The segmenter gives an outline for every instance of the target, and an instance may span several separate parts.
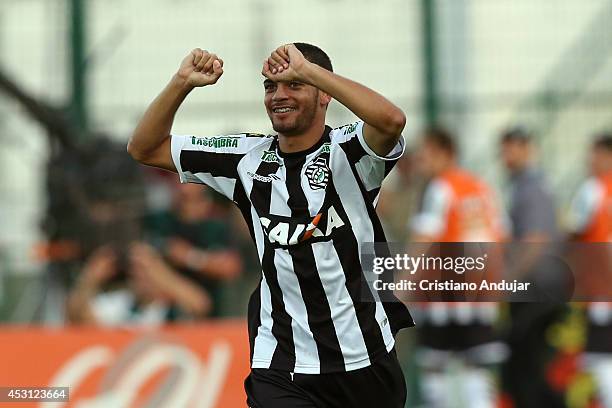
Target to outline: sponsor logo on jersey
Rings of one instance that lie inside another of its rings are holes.
[[[331,143],[329,142],[327,142],[323,144],[321,149],[321,153],[330,153]]]
[[[352,124],[346,125],[344,132],[342,133],[345,135],[346,135],[355,131],[356,130],[359,123],[360,122],[357,122]]]
[[[324,189],[327,185],[329,178],[330,170],[327,164],[327,159],[324,157],[317,157],[313,162],[308,165],[305,171],[311,189],[315,190]]]
[[[255,180],[266,183],[270,183],[274,180],[280,180],[280,177],[275,174],[270,174],[267,176],[263,176],[249,171],[247,174],[248,175]]]
[[[192,136],[191,141],[192,145],[216,148],[237,148],[238,146],[239,137],[219,136],[221,137],[198,137]]]
[[[279,221],[273,221],[269,218],[265,217],[260,217],[260,221],[268,238],[271,243],[277,243],[281,245],[294,245],[307,240],[313,237],[329,237],[335,229],[344,226],[344,222],[333,206],[331,206],[326,213],[319,213],[307,224]],[[320,219],[326,214],[326,223],[325,228],[319,228]]]
[[[282,163],[279,158],[276,152],[274,151],[263,151],[261,158],[261,161],[271,163],[277,163],[281,165],[282,165]]]

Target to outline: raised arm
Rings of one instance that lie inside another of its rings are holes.
[[[136,128],[127,146],[128,153],[136,160],[144,164],[169,170],[176,171],[171,155],[170,142],[170,133],[176,112],[188,94],[196,87],[201,87],[216,83],[223,73],[223,61],[215,55],[207,51],[197,48],[184,58],[178,71],[164,89],[149,106]]]
[[[305,59],[301,52],[291,43],[277,48],[264,63],[262,74],[274,81],[297,81],[309,84],[321,90],[340,102],[357,116],[364,121],[364,137],[369,147],[378,155],[386,156],[398,142],[406,121],[405,114],[396,106],[380,94],[367,87],[329,71]]]

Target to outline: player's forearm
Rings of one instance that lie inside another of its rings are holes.
[[[396,140],[399,136],[404,127],[406,119],[402,110],[380,94],[365,86],[329,71],[314,64],[309,64],[303,77],[312,85],[327,93],[346,107],[366,123],[376,129],[382,134]]]
[[[186,82],[175,75],[164,89],[149,106],[136,128],[128,144],[128,151],[134,159],[142,162],[146,162],[148,156],[152,154],[169,138],[171,129],[176,112],[186,97],[193,88],[185,83]]]

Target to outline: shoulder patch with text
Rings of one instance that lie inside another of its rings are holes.
[[[353,132],[357,129],[359,122],[355,122],[355,123],[347,125],[345,127],[343,134],[346,135]]]
[[[278,163],[282,165],[282,163],[279,158],[276,152],[274,151],[263,151],[261,158],[261,161],[269,163]]]
[[[228,136],[206,137],[198,137],[192,136],[190,139],[192,145],[216,148],[237,148],[239,143],[240,137],[234,136]]]

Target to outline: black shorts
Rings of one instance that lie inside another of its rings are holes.
[[[252,408],[367,408],[403,408],[406,400],[406,389],[405,380],[394,350],[370,366],[360,369],[347,372],[323,374],[295,374],[279,370],[265,369],[252,369],[250,375],[244,380],[248,406]]]

